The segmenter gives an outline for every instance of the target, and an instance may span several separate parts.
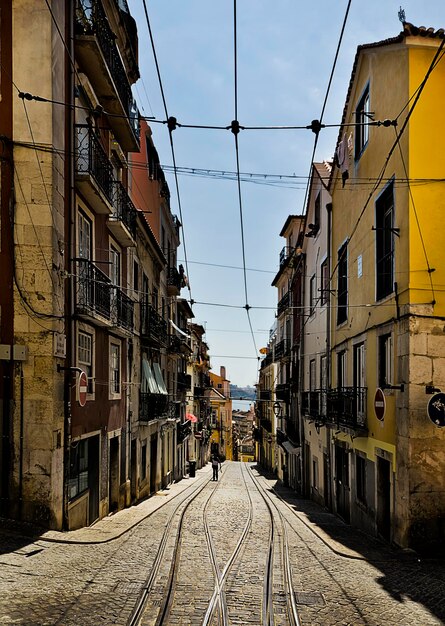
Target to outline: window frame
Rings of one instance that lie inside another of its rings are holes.
[[[321,282],[320,295],[320,301],[321,307],[328,303],[329,297],[328,298],[329,288],[329,279],[328,262],[327,258],[322,261],[320,268],[320,278]]]
[[[316,307],[316,275],[315,273],[310,277],[309,282],[309,315],[313,315],[315,313]]]
[[[68,497],[71,502],[87,492],[89,488],[89,473],[88,456],[89,438],[81,439],[71,442],[70,450],[68,488]],[[75,464],[73,461],[73,456],[75,459]],[[77,470],[74,473],[73,469]],[[83,451],[82,455],[79,453]]]
[[[118,340],[114,338],[109,338],[109,399],[114,400],[121,399],[122,391],[122,343]],[[113,367],[113,349],[117,347],[117,368]],[[118,385],[116,388],[116,379],[112,372],[117,372]]]
[[[88,385],[87,390],[87,400],[94,400],[95,396],[95,334],[93,329],[82,326],[77,326],[76,333],[76,357],[77,365],[86,373]],[[87,349],[80,346],[80,337],[82,336],[87,337],[91,343],[90,349],[91,355],[91,363],[82,359],[79,351],[82,349]]]
[[[393,337],[391,332],[385,333],[378,336],[378,383],[380,388],[383,389],[388,385],[392,385],[394,380],[394,354]]]
[[[369,126],[364,124],[370,119],[370,94],[369,81],[365,87],[356,106],[355,113],[356,126],[355,127],[355,140],[354,144],[355,156],[355,161],[359,161],[369,142]]]
[[[348,318],[348,242],[346,241],[339,247],[337,255],[338,256],[337,269],[337,326],[338,326],[346,322]]]
[[[375,243],[376,301],[381,301],[394,293],[394,272],[395,250],[394,221],[395,210],[394,193],[394,181],[392,180],[385,188],[376,200],[375,205],[375,233],[376,231]]]

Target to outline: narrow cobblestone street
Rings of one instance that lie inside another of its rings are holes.
[[[301,499],[272,479],[260,475],[253,464],[251,473],[243,464],[226,462],[218,483],[210,481],[210,465],[198,471],[195,478],[182,481],[138,505],[111,516],[91,527],[68,533],[47,532],[38,537],[31,537],[3,522],[0,534],[0,625],[20,624],[28,626],[128,624],[155,562],[159,546],[170,519],[172,523],[158,574],[147,596],[145,609],[139,622],[144,625],[155,624],[172,561],[171,554],[179,523],[179,512],[183,509],[179,564],[175,579],[172,607],[165,624],[202,624],[215,583],[203,526],[205,515],[215,547],[217,568],[222,574],[247,524],[246,539],[227,574],[224,587],[230,625],[263,624],[263,585],[271,516],[274,520],[273,607],[275,624],[287,624],[285,588],[282,583],[283,554],[279,547],[285,527],[288,541],[293,589],[301,625],[435,625],[444,623],[445,569],[440,561],[421,561],[416,555],[395,550],[354,530],[317,505]],[[281,529],[279,519],[286,520]]]

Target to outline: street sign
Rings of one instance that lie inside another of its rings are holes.
[[[87,378],[86,373],[82,371],[79,375],[78,382],[78,402],[81,407],[85,406],[87,398],[88,382]]]
[[[445,393],[440,392],[433,395],[430,399],[427,406],[428,417],[436,426],[441,427],[445,427]]]
[[[376,418],[383,422],[386,408],[386,401],[385,396],[381,388],[377,388],[375,393],[374,402],[374,407]]]

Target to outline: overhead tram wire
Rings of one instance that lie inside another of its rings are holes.
[[[172,133],[176,126],[176,119],[169,116],[167,106],[160,70],[152,31],[147,7],[146,0],[142,0],[143,4],[146,21],[150,39],[152,51],[155,63],[158,80],[164,109],[167,121],[174,171],[175,184],[183,238],[182,245],[183,245],[187,279],[188,277],[187,286],[189,293],[189,297],[191,304],[193,301],[191,291],[191,286],[190,276],[188,268],[187,250],[186,246],[185,233],[182,211],[181,199],[179,189],[178,177],[176,169],[176,162],[173,139]]]
[[[258,350],[250,316],[250,307],[248,299],[247,276],[246,269],[245,246],[244,235],[243,212],[240,171],[238,136],[240,128],[238,117],[238,73],[237,50],[237,0],[234,0],[233,6],[234,26],[233,35],[234,41],[234,119],[231,125],[231,132],[233,133],[235,141],[236,165],[238,196],[241,233],[241,240],[244,284],[245,300],[245,308],[256,357],[259,363]]]

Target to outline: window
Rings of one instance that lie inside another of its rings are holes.
[[[393,385],[393,342],[391,334],[386,334],[379,336],[378,341],[378,381],[379,387],[383,389],[388,385]]]
[[[385,189],[376,202],[376,301],[384,298],[394,291],[394,227],[394,209],[393,182]]]
[[[120,286],[121,282],[120,278],[121,270],[121,256],[119,251],[112,245],[110,247],[110,277],[111,281],[114,286]]]
[[[366,459],[356,454],[356,496],[358,501],[366,505]]]
[[[346,352],[347,351],[343,350],[337,353],[337,387],[340,388],[346,386]]]
[[[321,305],[328,303],[329,285],[328,264],[327,259],[321,264],[321,286],[320,290],[321,294],[320,298],[321,300]]]
[[[320,413],[323,417],[327,415],[327,386],[328,388],[327,379],[327,355],[322,355],[320,361],[320,383],[321,395],[320,400],[321,404],[320,407]]]
[[[316,303],[316,278],[315,274],[310,278],[309,289],[309,297],[310,315],[314,314]]]
[[[371,117],[370,104],[369,85],[367,85],[363,94],[358,103],[355,113],[356,117],[355,138],[355,159],[358,160],[367,145],[369,137],[369,126],[367,125]]]
[[[88,489],[88,439],[72,442],[70,449],[70,473],[68,487],[69,499],[73,499]]]
[[[140,291],[139,290],[139,265],[138,263],[135,259],[133,262],[133,290],[136,292]]]
[[[78,211],[78,256],[83,259],[92,260],[92,222],[82,211]]]
[[[319,231],[320,227],[320,215],[321,197],[321,193],[318,193],[318,194],[315,200],[314,207],[314,221],[312,231],[314,235]]]
[[[338,260],[337,269],[338,273],[337,296],[337,325],[341,324],[347,320],[348,283],[348,277],[347,273],[348,269],[347,242],[341,246],[338,252]]]
[[[364,390],[365,386],[365,347],[364,343],[362,343],[354,346],[354,386],[356,390],[357,414],[359,415],[363,415],[365,411],[365,394]]]
[[[92,395],[93,391],[93,335],[89,333],[80,330],[78,331],[77,350],[77,358],[79,367],[86,373],[88,382],[87,393]]]
[[[121,394],[121,382],[120,359],[120,345],[115,343],[110,343],[110,393],[112,396]]]
[[[311,392],[315,391],[316,385],[316,363],[315,359],[314,359],[310,361],[309,376],[309,388]]]

